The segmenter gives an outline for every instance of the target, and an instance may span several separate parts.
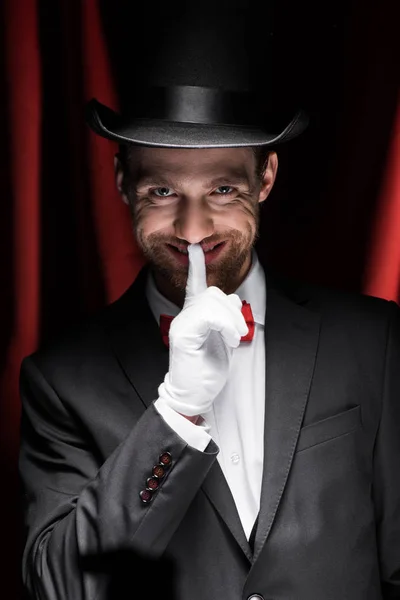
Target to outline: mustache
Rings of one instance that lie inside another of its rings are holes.
[[[146,245],[153,248],[167,244],[180,247],[186,247],[192,243],[185,239],[166,235],[155,232],[146,237]],[[217,244],[226,241],[238,242],[242,237],[242,232],[228,231],[227,232],[210,235],[203,238],[195,243],[204,244]]]

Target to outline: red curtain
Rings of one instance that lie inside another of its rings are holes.
[[[367,294],[388,299],[393,299],[399,302],[400,296],[400,107],[393,128],[393,135],[389,149],[386,167],[383,177],[377,205],[376,216],[372,228],[369,257],[367,257],[363,291]]]
[[[19,414],[18,376],[21,359],[70,324],[119,297],[136,276],[143,263],[131,233],[130,215],[115,190],[112,162],[116,145],[93,134],[84,123],[84,103],[92,97],[118,109],[118,87],[113,40],[118,37],[106,18],[114,3],[116,11],[128,3],[97,0],[2,0],[0,84],[1,88],[0,125],[4,136],[1,146],[1,236],[2,276],[0,416],[2,483],[1,506],[2,534],[2,596],[9,598],[22,598],[20,584],[21,521],[18,506],[17,460],[19,439]],[[261,244],[273,266],[289,274],[398,301],[400,297],[400,110],[396,113],[398,76],[395,1],[383,0],[377,5],[357,0],[337,5],[335,14],[325,15],[317,2],[309,4],[308,34],[304,39],[293,25],[293,45],[285,46],[289,57],[301,46],[304,54],[305,100],[314,121],[303,141],[294,142],[290,151],[283,150],[280,181],[263,218]]]

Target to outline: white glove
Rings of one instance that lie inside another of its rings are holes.
[[[214,285],[207,288],[204,252],[199,244],[188,246],[189,262],[188,277],[184,305],[181,311],[172,321],[169,332],[169,370],[158,390],[159,396],[173,409],[183,415],[191,417],[202,414],[210,410],[214,400],[224,386],[228,378],[233,350],[239,345],[241,337],[248,333],[248,327],[241,311],[242,302],[237,294],[227,295]]]

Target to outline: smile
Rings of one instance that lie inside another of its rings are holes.
[[[204,250],[204,247],[203,250],[205,254],[215,249],[221,245],[225,243],[226,242],[221,242],[214,244],[214,245],[207,248],[207,250]],[[183,254],[188,254],[188,250],[183,248],[180,248],[171,244],[169,244],[167,245],[171,247],[175,250]]]
[[[218,243],[204,251],[205,257],[205,263],[206,265],[216,259],[227,243],[225,241]],[[168,248],[170,249],[171,253],[180,264],[188,265],[189,260],[188,257],[188,251],[182,248],[179,248],[170,244],[167,244]]]

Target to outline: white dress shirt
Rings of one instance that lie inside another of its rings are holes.
[[[262,477],[264,437],[265,369],[265,349],[264,334],[266,303],[266,288],[265,275],[254,248],[252,254],[252,264],[248,274],[235,293],[242,299],[250,303],[255,323],[255,332],[252,342],[242,342],[233,352],[230,375],[226,384],[214,401],[212,409],[202,415],[205,422],[201,425],[195,425],[172,409],[160,397],[153,404],[168,424],[189,444],[203,452],[212,437],[220,450],[217,457],[234,499],[244,531],[248,539],[259,511]],[[164,297],[157,288],[150,270],[146,288],[146,296],[153,314],[158,324],[162,313],[174,316],[179,314],[180,308]]]

